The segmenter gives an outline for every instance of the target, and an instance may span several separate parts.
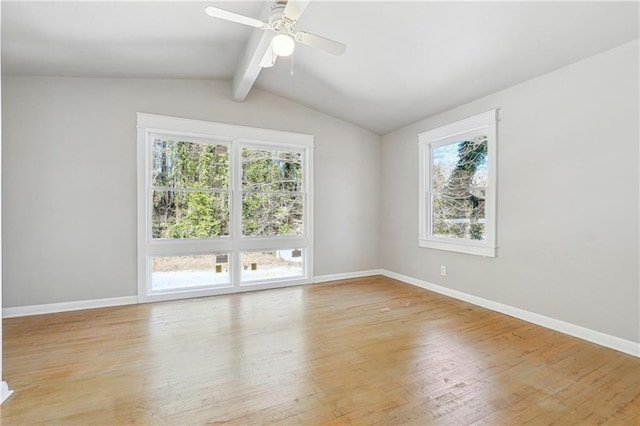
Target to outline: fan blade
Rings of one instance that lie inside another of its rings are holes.
[[[283,13],[289,20],[293,21],[297,21],[305,10],[309,4],[310,0],[288,0],[285,9]]]
[[[306,45],[314,47],[337,56],[341,56],[346,52],[347,46],[344,44],[330,39],[313,34],[305,32],[298,32],[295,36],[296,41]]]
[[[269,28],[269,25],[259,20],[242,15],[222,9],[212,6],[207,6],[204,11],[210,16],[222,19],[229,21],[246,25],[251,26],[256,28],[265,29]]]

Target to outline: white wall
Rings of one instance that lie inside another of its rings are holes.
[[[401,129],[383,137],[381,159],[382,190],[381,229],[381,265],[384,269],[640,343],[639,238],[639,88],[638,45],[636,41]],[[422,248],[418,248],[418,186],[417,133],[492,109],[500,108],[498,130],[498,257],[494,259]],[[439,276],[440,265],[448,266],[447,277]]]
[[[2,296],[1,292],[2,288],[2,279],[1,275],[2,267],[2,261],[1,257],[2,249],[0,246],[0,404],[11,395],[12,391],[9,391],[7,383],[2,381],[3,377],[2,368],[3,361],[2,354],[2,326],[1,322],[2,314]],[[2,230],[1,221],[2,211],[1,192],[1,178],[2,166],[1,162],[2,158],[2,138],[0,134],[0,242],[2,239]],[[1,104],[0,107],[0,129],[2,128],[1,111]],[[1,97],[1,81],[0,79],[0,99]],[[0,8],[0,23],[1,21],[1,6]],[[1,68],[1,62],[0,64],[0,70]]]
[[[242,103],[231,102],[231,88],[228,82],[157,80],[3,77],[3,137],[4,141],[3,204],[4,307],[12,307],[136,295],[136,112],[142,112],[311,134],[315,135],[315,275],[343,273],[378,268],[379,179],[379,135],[257,89]]]

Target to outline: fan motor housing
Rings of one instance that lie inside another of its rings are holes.
[[[288,35],[292,33],[296,22],[288,18],[284,13],[287,4],[287,0],[279,0],[271,7],[269,19],[269,23],[272,29],[279,33]]]
[[[278,21],[282,21],[284,12],[286,5],[286,0],[278,0],[271,8],[270,10],[269,23],[272,27],[276,25]]]

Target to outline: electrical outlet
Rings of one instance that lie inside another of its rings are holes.
[[[447,267],[442,265],[440,267],[440,272],[441,276],[446,276],[447,274]]]

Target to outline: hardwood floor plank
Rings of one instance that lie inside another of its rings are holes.
[[[640,425],[640,359],[380,276],[316,285],[133,306],[118,307],[9,319],[4,321],[4,375],[16,394],[0,407],[2,425],[76,424],[81,425],[155,424],[172,425],[201,424],[364,425],[439,425],[587,424]]]

